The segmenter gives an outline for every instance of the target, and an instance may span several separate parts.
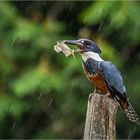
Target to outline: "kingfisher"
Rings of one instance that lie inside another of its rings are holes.
[[[134,109],[130,103],[129,99],[126,93],[126,90],[122,76],[120,72],[116,66],[112,63],[110,61],[106,61],[104,60],[100,57],[101,51],[101,50],[95,42],[88,39],[80,39],[76,40],[65,40],[64,43],[68,45],[71,44],[71,45],[75,45],[78,47],[78,51],[82,57],[83,69],[86,76],[94,87],[97,92],[103,95],[108,96],[117,101],[120,105],[126,115],[130,121],[140,125],[140,122],[139,118]]]

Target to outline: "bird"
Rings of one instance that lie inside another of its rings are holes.
[[[86,76],[94,87],[97,92],[103,95],[108,96],[117,101],[120,105],[126,115],[130,121],[140,125],[140,121],[138,116],[131,104],[127,95],[126,88],[120,71],[119,70],[112,62],[103,60],[100,56],[101,52],[101,50],[95,42],[91,40],[87,39],[83,38],[85,39],[71,40],[65,40],[64,43],[68,45],[71,44],[71,45],[75,45],[78,47],[77,52],[79,52],[82,57],[83,69]]]

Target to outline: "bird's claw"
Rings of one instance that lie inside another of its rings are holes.
[[[92,96],[95,95],[93,94],[95,93],[91,93],[89,96],[89,98],[88,98],[91,103]]]

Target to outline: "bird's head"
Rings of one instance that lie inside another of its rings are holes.
[[[92,52],[95,53],[100,54],[101,52],[100,48],[98,47],[96,43],[88,39],[80,39],[78,40],[65,40],[64,43],[67,44],[76,45],[77,46],[80,53]]]

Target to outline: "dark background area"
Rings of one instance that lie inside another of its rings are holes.
[[[0,106],[0,138],[32,138],[36,139],[57,138],[69,139],[74,138],[82,138],[83,134],[88,96],[93,90],[93,88],[84,75],[82,70],[81,59],[79,55],[76,55],[75,58],[69,57],[66,59],[64,55],[57,54],[53,48],[57,40],[88,38],[96,42],[102,50],[102,58],[106,60],[111,61],[119,68],[123,76],[126,85],[127,93],[133,106],[138,114],[140,114],[139,104],[140,96],[140,15],[140,1],[76,1],[78,2],[70,1],[41,1],[43,2],[35,1],[14,1],[6,2],[0,2],[0,49]],[[136,128],[135,132],[131,134],[136,126],[133,123],[129,122],[121,110],[119,109],[117,119],[117,139],[125,139],[129,138],[138,139],[140,138],[140,127]]]

